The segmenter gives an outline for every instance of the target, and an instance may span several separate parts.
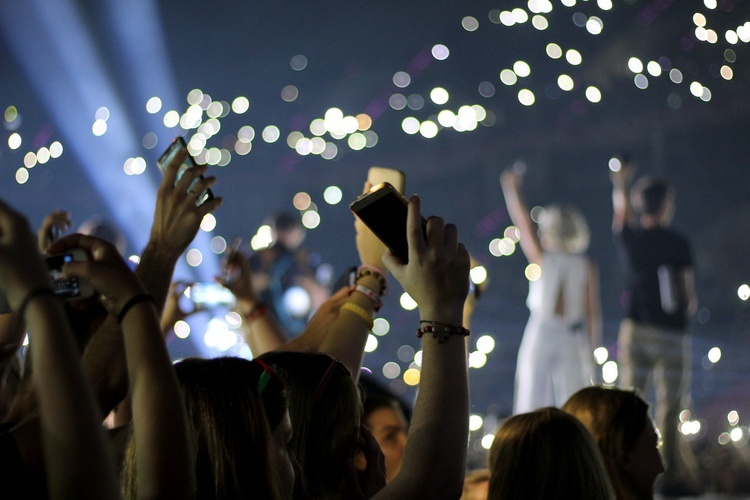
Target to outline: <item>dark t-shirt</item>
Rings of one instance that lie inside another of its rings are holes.
[[[665,228],[644,229],[625,226],[615,238],[626,280],[626,316],[637,322],[675,330],[687,330],[687,298],[679,283],[679,277],[684,269],[693,266],[692,253],[687,239],[673,230]],[[667,275],[674,288],[674,306],[670,308],[664,298]],[[660,288],[660,272],[662,275]]]

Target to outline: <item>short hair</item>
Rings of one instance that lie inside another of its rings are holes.
[[[619,498],[628,498],[633,496],[632,487],[622,468],[623,455],[632,450],[645,428],[648,411],[648,403],[634,390],[629,390],[592,386],[580,390],[571,396],[563,406],[563,410],[577,417],[592,434],[602,454],[612,484]]]
[[[294,431],[290,445],[301,467],[301,473],[298,477],[296,496],[307,498],[337,498],[343,494],[345,478],[342,473],[356,454],[358,447],[359,429],[362,413],[362,403],[359,390],[346,367],[327,354],[310,352],[272,351],[261,356],[286,383],[290,416]]]
[[[489,453],[490,484],[488,498],[495,499],[517,498],[530,499],[565,498],[608,499],[613,498],[613,492],[599,451],[590,434],[576,418],[559,409],[550,407],[514,416],[505,421],[496,434]]]
[[[274,231],[286,231],[303,227],[299,216],[293,213],[287,211],[276,213],[273,217],[272,224]]]
[[[673,189],[669,183],[664,179],[652,176],[644,176],[634,184],[632,194],[632,203],[634,208],[639,214],[648,215],[657,215],[663,210],[665,203],[669,196],[673,194]]]
[[[588,225],[584,216],[577,208],[571,205],[566,204],[562,205],[551,205],[545,208],[545,212],[539,223],[540,234],[551,241],[554,246],[561,251],[568,253],[583,253],[588,249],[590,238],[590,233]]]

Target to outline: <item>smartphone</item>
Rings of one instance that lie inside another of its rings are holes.
[[[239,278],[239,270],[229,265],[231,261],[238,252],[239,251],[243,241],[239,236],[235,236],[232,240],[231,244],[226,248],[226,256],[223,261],[223,265],[221,281],[224,283],[232,283]]]
[[[163,173],[172,160],[180,151],[185,150],[187,154],[182,164],[179,168],[175,182],[177,184],[186,170],[197,167],[194,159],[187,150],[187,146],[183,137],[179,136],[174,139],[170,145],[157,161],[157,165]],[[208,188],[196,196],[196,205],[200,206],[204,203],[214,198],[212,191]],[[200,176],[194,180],[188,188],[188,192],[192,190],[195,185],[204,176]]]
[[[76,278],[66,280],[62,279],[62,267],[66,262],[79,261],[86,261],[90,260],[87,252],[80,248],[74,248],[64,253],[52,256],[47,256],[45,259],[49,272],[50,286],[55,295],[59,298],[65,300],[78,300],[90,298],[94,293],[93,288],[87,283]],[[12,312],[4,292],[0,291],[0,314]]]
[[[405,175],[402,171],[384,167],[372,166],[368,171],[367,180],[372,187],[382,183],[390,183],[399,193],[404,194],[405,192]]]
[[[81,261],[86,261],[90,260],[88,253],[84,249],[78,248],[74,248],[64,253],[46,257],[46,261],[49,271],[50,283],[53,291],[58,298],[65,300],[79,300],[89,298],[94,295],[94,290],[91,285],[77,278],[73,278],[66,280],[62,278],[62,267],[66,262]]]
[[[231,291],[218,283],[206,282],[198,282],[187,287],[184,293],[195,305],[201,308],[208,308],[220,306],[226,306],[230,307],[234,305],[236,300]]]
[[[389,183],[385,182],[372,187],[368,192],[360,196],[350,204],[350,209],[364,224],[368,226],[379,239],[399,258],[405,263],[408,262],[408,246],[406,233],[408,206],[406,198]],[[426,231],[426,222],[423,218],[423,231]]]

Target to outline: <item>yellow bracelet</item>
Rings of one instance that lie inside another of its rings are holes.
[[[364,308],[352,302],[346,302],[341,306],[341,310],[347,310],[352,312],[358,316],[362,319],[367,323],[369,328],[371,329],[373,325],[373,316]]]

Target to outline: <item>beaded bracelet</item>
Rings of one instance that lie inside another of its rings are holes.
[[[384,273],[377,267],[363,264],[364,265],[359,266],[356,273],[355,282],[362,277],[367,276],[372,276],[376,278],[379,282],[381,286],[380,295],[381,296],[385,295],[387,290],[387,281]]]
[[[350,295],[356,291],[361,293],[368,297],[374,304],[374,308],[376,312],[380,310],[382,306],[382,302],[377,294],[370,288],[360,284],[356,284],[350,288],[349,295]]]
[[[362,307],[357,304],[350,302],[346,302],[341,306],[341,310],[347,310],[355,314],[365,321],[370,329],[372,328],[374,322],[372,316],[366,309]]]
[[[261,302],[257,302],[250,311],[243,316],[245,320],[250,321],[254,320],[264,315],[268,312],[268,306]]]
[[[420,338],[426,333],[432,333],[434,338],[440,343],[444,343],[451,335],[457,335],[468,336],[471,332],[464,327],[445,324],[424,320],[419,322],[422,326],[417,331],[417,337]]]
[[[153,297],[149,294],[145,293],[141,293],[134,296],[130,299],[126,303],[119,312],[117,316],[117,322],[121,324],[125,317],[132,307],[141,302],[148,301],[155,305],[155,301]]]
[[[32,300],[40,296],[45,295],[55,296],[54,292],[48,287],[40,287],[29,292],[24,298],[20,304],[16,311],[19,318],[23,318],[27,308],[30,304]]]

